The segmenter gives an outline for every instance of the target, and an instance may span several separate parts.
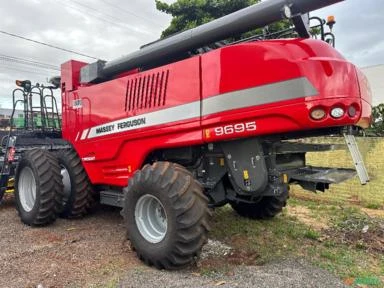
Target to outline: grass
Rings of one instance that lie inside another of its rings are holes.
[[[384,209],[384,179],[383,175],[384,171],[384,138],[364,138],[358,137],[357,141],[371,180],[367,185],[361,185],[357,177],[337,185],[331,185],[329,192],[319,196],[309,194],[299,187],[294,187],[294,194],[298,197],[306,199],[319,200],[326,202],[335,203],[343,205],[346,203],[372,209]],[[307,153],[307,162],[309,165],[326,167],[338,167],[353,168],[353,163],[348,150],[338,150],[336,151]],[[345,143],[343,138],[322,138],[313,138],[312,141],[316,143],[330,143],[341,144]]]
[[[379,229],[384,223],[384,219],[373,218],[364,213],[359,206],[340,205],[339,201],[328,201],[324,203],[314,200],[305,200],[293,197],[289,201],[288,207],[283,212],[272,220],[264,221],[257,221],[241,218],[228,206],[222,207],[216,211],[213,221],[213,230],[211,234],[211,238],[221,241],[233,247],[234,251],[241,254],[234,264],[251,264],[260,265],[289,257],[306,259],[312,263],[333,273],[350,284],[363,284],[370,287],[379,287],[384,286],[382,275],[384,275],[384,255],[383,250],[373,250],[374,246],[381,243],[370,243],[371,239],[380,239]],[[201,270],[206,274],[226,271],[231,261],[219,261],[214,265],[202,266]],[[326,228],[321,229],[315,224],[321,221]],[[370,227],[367,233],[363,235],[361,231],[366,226]],[[258,255],[250,261],[247,259],[247,255]],[[298,211],[303,211],[306,215],[294,214]],[[306,221],[302,221],[304,216]]]
[[[364,204],[365,208],[372,209],[380,209],[382,206],[382,204],[378,203],[373,203],[371,202],[367,203],[365,206]]]
[[[320,238],[321,234],[318,232],[314,230],[310,229],[309,230],[305,232],[304,237],[310,239],[314,240],[318,240]]]
[[[198,272],[202,275],[212,276],[231,273],[233,265],[262,265],[266,263],[279,261],[284,258],[303,258],[317,266],[327,270],[339,277],[347,284],[353,287],[384,287],[384,251],[377,249],[384,238],[379,232],[384,222],[384,168],[384,138],[361,138],[357,139],[371,179],[369,185],[361,186],[357,178],[338,185],[332,185],[330,190],[323,194],[311,194],[298,187],[293,187],[287,208],[275,218],[269,221],[254,221],[238,217],[228,205],[216,210],[213,218],[210,238],[223,242],[233,247],[235,253],[228,258],[199,260],[198,265]],[[307,153],[309,165],[329,167],[353,167],[351,157],[347,151],[335,151],[322,153]],[[96,287],[113,287],[118,283],[118,278],[114,272],[115,266],[108,266],[101,270],[110,281]],[[333,139],[319,139],[325,143],[344,143],[342,138],[338,142]],[[367,233],[361,233],[366,226],[370,227]],[[370,213],[363,208],[371,209]]]
[[[286,258],[302,258],[319,267],[330,271],[352,287],[384,287],[384,250],[378,250],[378,245],[375,241],[383,236],[379,232],[384,224],[384,218],[370,217],[360,205],[342,204],[338,201],[322,201],[318,199],[304,199],[294,196],[289,199],[288,207],[274,219],[262,221],[249,220],[239,216],[228,206],[217,209],[212,220],[212,230],[209,238],[220,241],[232,247],[234,252],[230,255],[216,258],[212,256],[197,263],[197,268],[191,270],[199,274],[212,277],[233,273],[233,265],[263,265],[267,263],[280,261]],[[105,280],[97,282],[89,287],[117,287],[121,276],[125,274],[120,270],[124,265],[119,262],[109,262],[96,271]],[[366,234],[360,232],[367,227],[369,227]],[[146,269],[139,266],[135,269],[140,273],[140,269]]]

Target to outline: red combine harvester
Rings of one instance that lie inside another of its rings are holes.
[[[90,208],[95,195],[99,195],[101,203],[121,207],[129,238],[140,259],[159,268],[173,269],[187,265],[198,255],[207,238],[211,208],[230,204],[238,214],[254,219],[274,217],[286,204],[290,184],[298,184],[310,191],[325,191],[330,185],[349,179],[358,173],[363,184],[369,180],[353,136],[359,129],[368,127],[371,119],[371,97],[368,83],[364,75],[333,48],[334,34],[324,32],[325,21],[318,18],[310,18],[321,23],[317,25],[321,40],[310,38],[308,12],[340,1],[338,0],[269,0],[257,4],[196,28],[144,46],[139,51],[114,61],[88,64],[72,60],[63,64],[60,85],[62,96],[62,143],[25,152],[19,158],[15,178],[17,206],[23,222],[30,225],[40,225],[52,222],[56,215],[75,217],[85,215]],[[306,152],[319,152],[338,148],[334,145],[307,144],[296,139],[328,135],[345,135],[357,169],[341,169],[307,166]],[[221,41],[258,27],[262,27],[285,18],[292,20],[292,29],[257,36],[230,44]],[[296,39],[282,39],[293,33]]]

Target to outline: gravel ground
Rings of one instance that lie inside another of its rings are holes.
[[[301,260],[291,260],[259,267],[240,266],[236,267],[222,275],[218,274],[200,275],[201,269],[196,268],[175,272],[158,271],[147,267],[141,263],[130,249],[129,242],[125,240],[125,232],[119,210],[104,207],[84,219],[71,221],[59,219],[51,226],[42,228],[31,228],[21,223],[15,209],[13,199],[9,199],[0,204],[0,248],[0,286],[9,288],[34,287],[44,288],[49,287],[142,287],[290,287],[344,287],[341,281],[323,270],[318,269]],[[205,248],[202,256],[205,260],[230,253],[231,248],[216,241],[210,241]]]
[[[162,287],[172,288],[185,287],[220,287],[224,288],[237,287],[247,287],[260,288],[264,287],[285,288],[331,288],[346,287],[343,283],[334,276],[323,270],[314,267],[302,260],[286,260],[282,262],[271,264],[259,267],[251,266],[242,266],[236,267],[226,275],[201,276],[195,273],[158,271],[151,269],[139,270],[137,269],[129,272],[124,281],[121,282],[121,287],[140,287],[144,288],[155,287],[159,288]]]
[[[1,204],[0,209],[0,248],[0,287],[14,288],[29,287],[50,287],[88,287],[94,284],[103,283],[104,279],[112,278],[117,274],[135,267],[143,266],[130,249],[129,244],[125,239],[125,235],[122,218],[119,214],[119,210],[108,208],[100,209],[92,215],[80,220],[71,220],[59,219],[51,226],[40,228],[32,228],[22,224],[18,216],[12,200]]]

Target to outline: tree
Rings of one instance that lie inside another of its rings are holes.
[[[380,136],[380,137],[384,136],[384,103],[377,105],[372,108],[372,123],[366,134],[370,136]]]
[[[178,0],[172,4],[168,4],[159,0],[155,0],[157,9],[167,14],[169,14],[173,17],[170,25],[167,29],[163,31],[161,37],[163,38],[185,30],[193,28],[229,14],[241,9],[245,8],[253,4],[260,2],[260,0]],[[271,31],[276,31],[290,26],[288,21],[283,21],[274,24],[269,27]],[[251,33],[253,34],[262,32],[258,29]],[[251,36],[247,32],[246,37]]]

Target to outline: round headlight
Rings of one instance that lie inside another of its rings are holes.
[[[341,108],[334,108],[330,111],[332,112],[330,113],[333,118],[341,118],[344,114],[344,110]]]

